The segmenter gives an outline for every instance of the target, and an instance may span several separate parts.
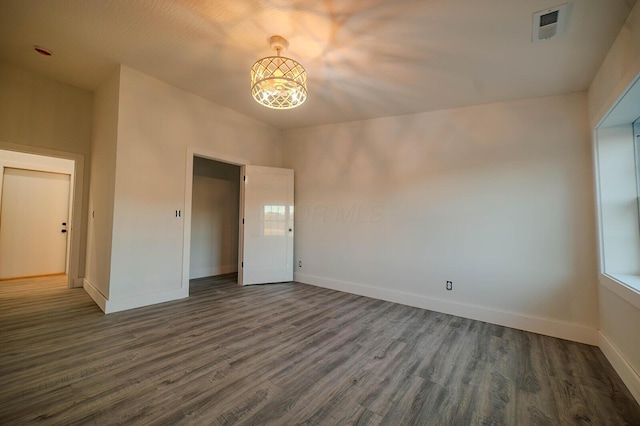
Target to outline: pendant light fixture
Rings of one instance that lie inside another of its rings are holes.
[[[304,103],[307,97],[307,78],[305,68],[295,60],[280,55],[288,46],[287,40],[278,35],[270,37],[270,46],[277,51],[277,56],[269,56],[258,60],[251,68],[251,90],[253,98],[260,104],[273,109],[289,109],[297,107]]]

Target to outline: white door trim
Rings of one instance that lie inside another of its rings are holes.
[[[187,146],[185,184],[185,197],[183,221],[183,254],[182,273],[181,288],[188,293],[189,283],[190,256],[191,236],[191,212],[193,184],[193,165],[195,156],[225,163],[240,166],[249,165],[250,161],[246,159],[232,156],[196,147]],[[242,259],[242,235],[240,226],[240,232],[238,250],[238,260]],[[243,210],[242,201],[242,196],[240,196],[240,202],[239,217]],[[241,222],[241,216],[237,219]]]
[[[42,148],[15,144],[0,141],[0,149],[10,151],[27,154],[31,154],[55,158],[60,158],[74,161],[75,164],[72,176],[70,192],[72,195],[70,198],[71,207],[69,211],[70,219],[69,237],[70,239],[68,246],[69,255],[68,258],[68,288],[82,287],[82,276],[80,276],[80,264],[82,240],[81,237],[86,234],[86,229],[87,211],[84,211],[84,172],[85,162],[83,154],[73,153]],[[30,170],[34,167],[28,167]]]

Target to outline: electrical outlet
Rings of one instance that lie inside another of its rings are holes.
[[[298,266],[301,268],[303,266],[303,262],[300,260],[299,259]]]
[[[452,281],[446,281],[446,290],[447,290],[451,291],[452,289],[453,284]]]

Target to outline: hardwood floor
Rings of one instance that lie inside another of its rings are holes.
[[[104,316],[82,289],[67,289],[63,277],[0,282],[0,424],[193,424],[436,425],[566,425],[579,424],[610,425],[640,425],[640,409],[598,348],[429,311],[296,283],[238,287],[233,276],[193,281],[189,299]]]

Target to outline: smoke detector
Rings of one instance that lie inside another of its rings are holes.
[[[540,11],[533,14],[533,34],[532,41],[536,42],[550,39],[564,32],[566,28],[568,8],[569,3],[564,4]]]

